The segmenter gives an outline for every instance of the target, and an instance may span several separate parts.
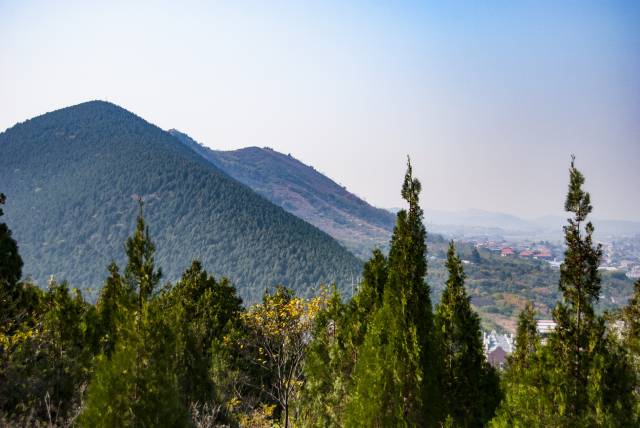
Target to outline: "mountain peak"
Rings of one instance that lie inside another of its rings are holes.
[[[115,104],[103,101],[90,101],[35,117],[0,134],[0,183],[10,202],[5,209],[25,262],[24,272],[43,285],[50,274],[61,280],[68,279],[73,286],[97,288],[103,281],[106,266],[113,259],[122,266],[124,259],[123,243],[134,227],[137,208],[130,195],[141,195],[146,203],[145,215],[158,250],[156,260],[166,274],[164,280],[175,281],[195,257],[213,274],[228,276],[238,287],[241,295],[249,302],[258,300],[266,288],[282,283],[303,294],[313,292],[319,283],[343,285],[360,271],[360,262],[328,235],[268,201],[226,174],[168,133]]]

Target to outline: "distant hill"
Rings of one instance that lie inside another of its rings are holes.
[[[451,211],[425,210],[425,218],[428,229],[440,233],[456,236],[479,236],[479,235],[508,237],[535,240],[563,240],[563,227],[568,219],[562,215],[550,215],[530,220],[525,219],[509,214],[472,209],[461,211]],[[597,239],[603,239],[613,237],[635,236],[640,234],[640,221],[621,221],[593,218],[592,221],[595,227],[595,235]]]
[[[299,161],[290,155],[286,155],[268,148],[250,147],[233,151],[215,151],[199,144],[187,135],[176,130],[170,130],[169,132],[189,147],[237,180],[245,184],[271,201],[291,213],[316,226],[344,244],[352,252],[362,258],[368,258],[373,247],[387,247],[395,222],[395,215],[386,210],[373,207],[313,168]]]
[[[232,178],[178,141],[175,137],[118,106],[106,102],[94,101],[48,113],[16,125],[0,134],[0,190],[7,195],[6,221],[13,230],[25,262],[24,272],[43,286],[50,275],[69,280],[75,287],[100,287],[111,259],[124,263],[124,241],[133,230],[137,207],[131,196],[140,194],[146,202],[145,215],[158,250],[156,261],[163,269],[166,280],[175,280],[194,258],[199,258],[212,274],[229,276],[245,299],[256,302],[267,287],[284,284],[303,294],[314,290],[318,284],[336,282],[343,289],[360,273],[361,262],[328,235],[268,201]]]

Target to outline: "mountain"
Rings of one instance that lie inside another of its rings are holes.
[[[269,148],[250,147],[233,151],[216,151],[199,144],[187,135],[176,130],[169,130],[169,132],[190,148],[231,176],[289,212],[316,226],[341,242],[355,254],[364,259],[369,257],[372,247],[387,247],[395,222],[395,215],[383,209],[375,208],[316,170],[291,156],[280,153]]]
[[[429,230],[447,235],[473,237],[471,236],[508,237],[513,239],[546,240],[556,241],[563,239],[563,227],[567,221],[566,216],[560,215],[550,215],[530,220],[525,219],[509,214],[473,209],[461,211],[451,211],[425,210],[425,217]],[[595,227],[595,236],[599,239],[634,236],[640,234],[640,222],[634,221],[622,221],[594,218],[592,221]],[[395,209],[389,209],[392,213]]]
[[[145,216],[157,248],[156,263],[163,268],[164,280],[175,280],[195,257],[213,274],[227,276],[234,282],[245,300],[252,302],[258,300],[267,287],[282,283],[303,294],[311,292],[321,283],[337,282],[344,289],[360,273],[361,262],[327,234],[273,204],[232,178],[166,132],[118,106],[105,102],[93,101],[51,112],[16,125],[0,134],[0,190],[7,195],[6,220],[13,231],[25,263],[23,271],[43,286],[51,274],[59,280],[67,279],[75,287],[99,287],[106,275],[106,266],[114,258],[121,266],[124,262],[124,241],[133,230],[138,206],[132,198],[140,194],[145,202]]]

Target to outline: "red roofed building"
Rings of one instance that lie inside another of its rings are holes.
[[[551,251],[545,248],[543,249],[539,249],[537,253],[536,252],[535,257],[546,259],[549,258],[550,260],[551,256],[552,258]]]
[[[505,257],[506,256],[510,256],[514,255],[514,252],[512,248],[510,247],[506,247],[501,249],[501,256]]]

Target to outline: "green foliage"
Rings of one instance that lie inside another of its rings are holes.
[[[635,376],[625,348],[620,345],[614,334],[606,335],[604,318],[595,314],[594,305],[600,294],[600,280],[597,268],[601,254],[601,248],[592,244],[593,227],[590,222],[582,226],[592,209],[589,194],[582,190],[584,178],[571,161],[570,182],[565,208],[574,215],[565,228],[566,245],[565,261],[561,267],[559,287],[564,299],[556,305],[553,315],[557,325],[547,344],[541,345],[533,333],[533,312],[530,307],[520,315],[517,348],[505,377],[506,396],[494,421],[493,426],[636,426],[638,414],[634,415],[637,398],[633,394]]]
[[[118,342],[115,351],[111,357],[101,356],[97,363],[95,376],[89,387],[85,407],[80,419],[80,425],[89,427],[139,426],[143,427],[164,426],[187,426],[187,417],[186,410],[180,399],[179,386],[173,363],[175,337],[171,327],[163,318],[164,309],[158,299],[143,303],[142,313],[133,312],[134,319],[129,329]]]
[[[47,292],[36,294],[39,302],[36,311],[36,319],[29,323],[23,323],[10,338],[0,345],[3,349],[0,390],[2,408],[11,409],[10,413],[23,414],[33,412],[42,419],[51,415],[54,418],[66,416],[80,400],[78,387],[87,382],[91,373],[91,348],[85,345],[91,342],[93,334],[92,327],[91,309],[77,290],[70,292],[66,283],[59,284],[52,282]]]
[[[129,310],[133,310],[135,299],[135,295],[133,289],[125,286],[124,278],[120,275],[118,266],[113,261],[108,267],[109,276],[100,291],[100,294],[96,303],[96,328],[98,336],[98,348],[96,352],[110,356],[113,352],[118,339],[120,329],[125,322]]]
[[[220,340],[239,327],[242,301],[237,295],[234,287],[224,277],[219,283],[203,269],[200,262],[195,261],[184,273],[181,280],[164,297],[171,308],[173,323],[176,327],[176,369],[183,399],[187,402],[206,402],[222,400],[209,373],[213,357],[219,360],[224,358],[225,353]],[[225,364],[222,360],[216,364]]]
[[[25,265],[23,271],[43,286],[51,275],[68,281],[80,289],[100,287],[104,279],[104,267],[113,259],[120,267],[127,263],[120,248],[135,224],[136,206],[130,203],[131,196],[138,195],[145,199],[146,217],[158,247],[155,262],[162,267],[165,280],[175,282],[195,257],[216,277],[228,276],[246,303],[260,302],[264,290],[279,284],[290,287],[300,294],[313,295],[320,283],[336,283],[342,291],[360,272],[362,263],[328,235],[271,203],[227,175],[167,133],[116,105],[96,101],[58,110],[16,125],[0,134],[0,182],[10,202],[6,210]]]
[[[112,316],[104,326],[111,327],[115,324],[116,337],[115,348],[110,356],[103,355],[98,360],[95,377],[88,389],[87,403],[81,416],[81,425],[90,427],[103,426],[182,426],[187,424],[186,409],[180,399],[180,393],[174,360],[175,338],[175,326],[169,323],[165,314],[167,310],[163,300],[153,295],[153,291],[162,274],[155,269],[154,257],[155,247],[149,237],[144,221],[141,208],[134,234],[127,242],[126,248],[129,259],[125,272],[126,290],[137,291],[136,305],[127,309],[130,299],[128,294],[118,291],[123,289],[115,265],[110,266],[111,277],[107,284],[112,289],[103,295],[103,304],[120,297],[120,307],[115,310],[126,310],[121,324],[113,318],[113,308],[102,307]]]
[[[331,235],[359,257],[365,259],[375,247],[382,245],[386,247],[394,225],[394,215],[386,210],[373,207],[324,175],[294,158],[268,148],[250,147],[232,151],[215,151],[199,144],[185,134],[175,130],[168,131],[185,144],[235,179],[249,187],[275,204]]]
[[[151,296],[162,277],[162,273],[160,269],[155,272],[155,246],[149,236],[149,230],[144,221],[143,212],[143,202],[140,198],[139,203],[140,210],[137,220],[136,229],[133,236],[128,239],[125,246],[128,259],[128,263],[125,272],[125,280],[130,289],[138,291],[138,308],[142,308],[142,303],[148,300]]]
[[[419,205],[420,182],[412,177],[412,170],[409,162],[401,194],[410,206],[408,212],[403,210],[398,213],[396,226],[391,242],[388,265],[388,276],[384,291],[382,308],[374,315],[368,328],[354,370],[353,395],[347,411],[347,425],[386,426],[428,425],[437,422],[439,411],[433,351],[431,306],[428,287],[424,280],[426,273],[426,235],[422,220],[422,211]]]
[[[494,414],[495,408],[501,399],[497,375],[493,368],[489,366],[484,357],[479,317],[472,309],[464,285],[465,276],[461,261],[456,254],[453,242],[449,246],[447,265],[449,278],[435,314],[435,328],[439,341],[439,357],[442,361],[441,389],[445,410],[454,425],[464,427],[483,426]]]
[[[23,263],[18,251],[18,247],[16,242],[12,237],[12,233],[6,223],[2,222],[0,225],[0,309],[0,330],[8,329],[9,324],[15,324],[19,315],[17,307],[20,305],[20,286],[17,284],[21,276]],[[0,218],[3,214],[2,206],[5,204],[6,198],[4,194],[0,192]]]
[[[410,208],[399,212],[388,258],[377,249],[365,265],[358,293],[345,303],[338,288],[308,299],[283,286],[263,295],[263,302],[245,310],[234,286],[225,278],[217,280],[194,260],[175,285],[159,288],[162,273],[156,267],[156,252],[141,209],[133,233],[125,245],[127,263],[122,276],[115,261],[108,266],[108,276],[94,305],[84,300],[80,292],[52,279],[46,292],[20,278],[17,247],[4,223],[9,250],[0,271],[6,272],[3,293],[0,332],[0,425],[19,426],[242,426],[265,427],[274,425],[316,427],[371,426],[615,427],[638,426],[640,411],[639,386],[640,280],[627,307],[618,314],[608,314],[609,326],[595,309],[601,289],[597,266],[601,249],[592,243],[593,226],[583,225],[591,209],[588,194],[582,191],[583,177],[572,165],[567,207],[574,215],[566,228],[567,254],[559,276],[561,299],[553,313],[559,327],[544,344],[536,332],[536,308],[547,306],[525,302],[518,318],[516,346],[501,380],[505,396],[501,398],[498,374],[484,360],[479,332],[480,319],[472,307],[473,292],[467,294],[466,269],[479,274],[501,263],[511,267],[510,275],[517,276],[518,269],[542,271],[541,265],[502,260],[460,246],[474,262],[464,269],[459,253],[450,242],[445,267],[449,273],[434,317],[426,278],[426,234],[419,205],[420,183],[413,178],[410,164],[401,191]]]
[[[604,323],[594,313],[594,302],[598,300],[600,292],[600,278],[598,272],[599,261],[602,253],[600,246],[594,247],[592,237],[594,229],[589,221],[584,228],[586,235],[582,235],[582,225],[591,211],[590,195],[582,190],[584,176],[576,169],[572,159],[569,189],[565,205],[565,210],[575,215],[568,220],[569,224],[564,228],[566,245],[565,260],[561,267],[559,288],[563,296],[563,301],[558,303],[553,313],[557,326],[550,343],[565,375],[566,381],[563,392],[567,404],[563,414],[569,419],[578,417],[585,414],[590,406],[588,391],[588,379],[590,368],[594,362],[593,358],[602,350],[604,331]]]
[[[16,242],[12,237],[12,232],[5,223],[0,223],[0,285],[7,287],[11,285],[15,285],[21,277],[21,271],[23,264],[22,260],[18,252],[18,247]],[[0,192],[0,217],[4,214],[2,207],[6,201],[6,196]]]
[[[359,351],[363,344],[369,323],[382,305],[384,290],[388,274],[387,260],[381,251],[376,248],[368,262],[364,265],[363,278],[356,295],[347,303],[343,302],[336,288],[326,306],[317,316],[313,334],[313,340],[308,346],[305,361],[305,386],[301,400],[301,423],[305,426],[323,426],[338,427],[343,426],[346,415],[345,411],[350,402],[353,372]]]

